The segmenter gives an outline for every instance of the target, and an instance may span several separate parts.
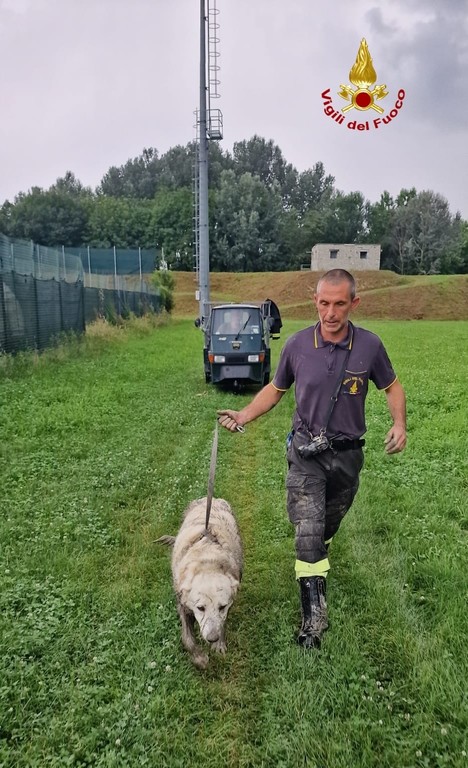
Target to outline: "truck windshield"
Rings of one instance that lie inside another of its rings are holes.
[[[243,335],[261,334],[261,323],[260,312],[255,308],[236,308],[213,309],[212,322],[212,334],[219,336],[234,336],[236,339]]]

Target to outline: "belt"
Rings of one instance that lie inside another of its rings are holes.
[[[365,439],[355,439],[353,440],[332,440],[331,445],[332,449],[338,451],[342,451],[360,448],[365,445]]]

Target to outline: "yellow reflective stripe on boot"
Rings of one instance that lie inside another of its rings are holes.
[[[330,567],[328,557],[315,563],[309,563],[304,561],[296,560],[295,565],[295,569],[296,579],[305,577],[318,576],[326,577]]]

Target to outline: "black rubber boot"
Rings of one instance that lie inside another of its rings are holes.
[[[326,598],[326,579],[321,576],[314,576],[312,577],[303,577],[298,579],[300,587],[302,622],[300,630],[297,639],[298,643],[306,648],[320,648],[321,641],[323,634],[328,627],[328,620]]]

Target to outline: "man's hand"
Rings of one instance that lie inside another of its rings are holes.
[[[252,401],[240,411],[228,410],[221,410],[217,411],[219,424],[228,430],[232,432],[238,431],[238,427],[242,427],[261,416],[273,408],[277,404],[284,394],[284,390],[279,390],[270,383],[265,386],[260,390]]]
[[[243,422],[240,416],[240,412],[231,410],[217,410],[218,418],[218,423],[222,426],[228,430],[232,432],[236,432],[238,426],[243,426]]]
[[[404,391],[399,381],[395,380],[385,391],[388,406],[393,422],[393,426],[386,435],[385,442],[385,449],[388,454],[393,454],[403,451],[406,445],[406,400]]]
[[[385,437],[385,450],[387,454],[394,454],[403,451],[406,445],[406,432],[405,428],[401,426],[393,425]]]

